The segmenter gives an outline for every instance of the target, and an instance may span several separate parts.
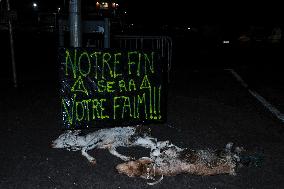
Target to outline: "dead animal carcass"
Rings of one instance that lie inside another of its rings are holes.
[[[80,133],[82,131],[74,131],[68,130],[62,134],[55,140],[51,144],[52,148],[66,148],[67,150],[76,151],[81,150],[82,155],[86,157],[91,163],[95,164],[96,162],[95,158],[89,155],[87,151],[94,149],[108,149],[110,153],[125,161],[132,159],[117,152],[116,149],[118,147],[128,147],[139,146],[152,149],[156,148],[156,139],[151,137],[150,136],[150,129],[142,126],[137,126],[135,127],[119,127],[107,129],[103,129],[81,136]]]
[[[172,144],[167,141],[157,142],[156,149],[152,150],[149,158],[141,158],[137,160],[133,161],[129,161],[115,166],[119,173],[125,174],[130,177],[141,177],[147,179],[151,179],[155,180],[158,175],[162,177],[157,181],[149,184],[155,184],[161,180],[165,176],[172,176],[183,173],[186,173],[198,175],[206,175],[229,174],[234,175],[236,166],[239,161],[239,157],[238,155],[243,149],[238,147],[233,150],[232,148],[233,144],[229,142],[226,146],[224,150],[196,150],[186,149],[180,148]]]

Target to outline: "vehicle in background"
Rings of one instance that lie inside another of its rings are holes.
[[[253,47],[263,47],[267,45],[267,41],[268,33],[265,27],[263,26],[251,26],[250,30],[252,43]]]
[[[246,30],[241,31],[237,39],[238,41],[238,47],[243,48],[248,48],[246,47],[255,48],[260,48],[269,47],[272,45],[280,45],[282,40],[282,31],[280,27],[278,26],[272,28],[268,26],[250,26],[250,28]]]
[[[282,31],[280,27],[278,26],[277,26],[273,28],[271,34],[270,36],[269,34],[268,41],[269,43],[273,45],[279,45],[281,43],[282,37]]]
[[[239,36],[237,40],[238,40],[238,46],[242,48],[246,48],[251,46],[251,38],[249,34],[247,33],[249,32],[242,32]]]

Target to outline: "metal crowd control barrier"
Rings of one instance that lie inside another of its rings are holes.
[[[172,64],[172,40],[170,37],[166,36],[130,36],[120,35],[116,35],[111,38],[111,48],[117,48],[133,50],[147,49],[152,50],[156,50],[161,53],[162,58],[164,58],[167,62],[168,82],[170,81],[170,72]]]
[[[131,50],[139,50],[144,49],[151,50],[155,50],[161,53],[162,58],[167,61],[168,82],[170,81],[170,73],[172,65],[172,40],[170,37],[166,36],[139,36],[119,35],[115,35],[111,37],[110,46],[112,48],[117,48]],[[89,47],[100,48],[98,49],[103,48],[103,35],[97,33],[97,37],[93,37],[88,39],[86,46]]]

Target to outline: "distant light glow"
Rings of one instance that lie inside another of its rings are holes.
[[[107,2],[102,2],[102,4],[101,8],[104,9],[108,9],[109,5]]]
[[[231,42],[227,40],[225,40],[224,39],[223,44],[229,44]]]
[[[37,7],[37,3],[33,3],[32,5],[35,9]]]
[[[57,10],[58,10],[58,13],[61,9],[59,6]]]
[[[192,28],[189,27],[186,29],[190,30]]]
[[[126,10],[124,13],[127,14]]]

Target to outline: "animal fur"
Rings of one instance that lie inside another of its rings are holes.
[[[67,131],[60,135],[57,139],[53,141],[51,146],[54,148],[65,148],[68,150],[76,151],[81,150],[82,155],[88,159],[91,163],[95,164],[96,162],[95,158],[89,155],[87,152],[93,149],[108,149],[110,153],[127,162],[117,165],[116,168],[120,174],[125,174],[130,177],[140,177],[146,179],[152,179],[157,181],[148,184],[153,185],[159,182],[163,179],[163,176],[174,176],[178,174],[187,173],[198,175],[205,175],[228,174],[234,175],[237,164],[241,162],[240,155],[244,148],[237,147],[233,149],[233,143],[228,143],[224,149],[218,151],[216,150],[194,150],[186,148],[181,148],[167,141],[157,141],[157,139],[150,136],[150,129],[142,126],[137,126],[135,127],[119,127],[107,129],[102,129],[83,136],[80,135],[80,131]],[[135,146],[139,146],[152,149],[149,156],[135,160],[131,160],[131,157],[124,156],[116,151],[116,147],[132,147]],[[156,180],[157,176],[161,176],[160,180]]]
[[[81,150],[82,155],[87,158],[89,162],[95,164],[96,162],[95,158],[86,153],[90,150],[95,149],[108,149],[110,153],[121,159],[125,161],[131,160],[131,157],[124,156],[116,151],[116,147],[126,147],[139,146],[154,149],[156,145],[156,139],[151,137],[150,136],[150,129],[142,126],[137,126],[135,127],[119,127],[107,129],[102,129],[95,132],[90,133],[82,137],[79,130],[73,131],[69,130],[60,135],[57,139],[51,143],[52,148],[66,148],[67,150],[76,151]]]
[[[157,142],[156,150],[155,148],[150,154],[150,158],[141,158],[134,161],[130,161],[117,165],[116,168],[120,174],[125,174],[130,177],[140,177],[148,179],[154,179],[158,176],[174,176],[178,174],[187,173],[198,175],[208,175],[225,174],[229,174],[234,175],[237,162],[239,161],[238,159],[239,147],[232,153],[232,143],[227,143],[226,148],[220,151],[206,150],[199,150],[183,149],[171,144],[167,141]]]

